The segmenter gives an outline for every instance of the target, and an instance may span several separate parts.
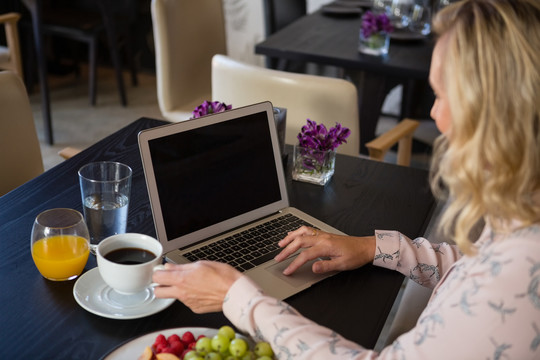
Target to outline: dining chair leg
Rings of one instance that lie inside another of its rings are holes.
[[[50,145],[54,144],[50,103],[49,90],[47,78],[47,69],[44,50],[42,45],[43,41],[42,35],[43,33],[43,26],[41,17],[42,9],[42,0],[23,0],[23,2],[30,12],[31,14],[34,39],[36,54],[38,65],[38,72],[41,90],[42,105],[42,109],[44,121],[44,127],[46,140]]]
[[[125,42],[125,52],[127,55],[130,70],[132,87],[133,86],[138,86],[137,68],[136,65],[135,57],[133,51],[133,37],[131,34],[132,28],[131,30],[128,26]]]
[[[89,86],[90,106],[96,106],[97,90],[97,38],[93,37],[89,42]]]
[[[122,73],[122,68],[117,46],[117,34],[115,25],[114,20],[109,8],[109,4],[104,0],[100,0],[98,3],[104,22],[105,30],[107,35],[112,63],[115,70],[116,77],[121,103],[123,107],[127,106],[127,102],[124,83]]]

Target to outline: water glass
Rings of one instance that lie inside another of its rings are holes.
[[[395,29],[400,29],[407,28],[409,24],[410,18],[409,16],[413,5],[411,0],[393,0],[389,8],[387,6],[387,14],[389,18],[391,23]]]
[[[46,210],[39,214],[36,218],[33,225],[31,237],[31,255],[38,270],[45,278],[55,281],[71,280],[79,276],[82,272],[87,262],[89,254],[89,233],[82,214],[76,210],[64,208]]]
[[[100,241],[112,235],[126,233],[129,200],[131,188],[132,170],[129,166],[121,163],[105,161],[101,162],[90,163],[82,167],[78,172],[84,215],[90,234],[90,240],[91,252],[95,255],[95,250]]]
[[[413,6],[409,16],[409,24],[408,26],[410,31],[415,33],[419,33],[423,35],[429,35],[431,32],[431,10],[429,5],[426,0],[416,0]]]
[[[378,13],[389,13],[392,2],[392,0],[373,0],[372,9],[373,12]]]

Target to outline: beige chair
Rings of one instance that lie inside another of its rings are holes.
[[[214,55],[212,62],[212,99],[230,104],[235,108],[262,101],[270,101],[274,106],[286,108],[287,112],[285,143],[290,144],[297,144],[297,135],[308,118],[329,127],[334,126],[337,121],[351,130],[351,134],[346,143],[338,148],[336,152],[349,155],[359,156],[360,143],[357,88],[350,82],[341,79],[303,74],[292,73],[264,68],[239,62],[223,55]],[[412,135],[418,125],[417,121],[405,120],[370,144],[374,151],[372,157],[378,160],[383,160],[384,154],[389,148],[398,143],[402,154],[398,155],[398,163],[402,165],[409,165]]]
[[[5,14],[0,14],[0,24],[4,25],[7,46],[0,46],[0,69],[13,71],[23,79],[23,73],[19,38],[17,24],[20,18],[20,14],[16,13],[7,13]]]
[[[151,8],[155,47],[158,103],[163,116],[169,121],[181,121],[189,118],[193,109],[205,100],[210,100],[211,94],[211,59],[214,54],[226,53],[226,47],[224,17],[221,0],[152,0]]]
[[[21,79],[11,71],[2,71],[0,75],[0,172],[0,196],[1,196],[22,184],[41,174],[44,170],[40,147],[36,131],[32,112],[26,90]]]

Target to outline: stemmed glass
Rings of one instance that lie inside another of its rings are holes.
[[[431,9],[428,0],[415,0],[410,12],[409,17],[409,23],[408,28],[414,33],[419,33],[423,35],[429,35],[431,31]]]
[[[58,281],[70,280],[79,276],[82,272],[88,260],[90,246],[88,229],[81,213],[73,209],[61,208],[44,211],[36,217],[33,225],[31,239],[31,251],[32,257],[37,268],[42,275],[49,280]]]

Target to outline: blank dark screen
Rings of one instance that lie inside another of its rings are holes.
[[[167,238],[171,240],[176,238],[280,200],[279,182],[275,167],[275,162],[266,112],[254,114],[183,132],[152,140],[149,145]]]

